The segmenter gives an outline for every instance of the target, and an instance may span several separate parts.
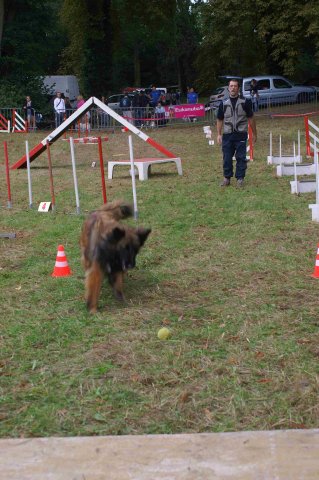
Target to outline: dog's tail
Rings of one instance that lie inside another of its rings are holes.
[[[127,203],[122,200],[118,200],[103,205],[103,206],[99,208],[99,211],[103,211],[107,212],[110,216],[112,218],[117,221],[133,216],[133,209],[132,205]]]

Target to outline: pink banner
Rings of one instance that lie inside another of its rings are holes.
[[[183,104],[181,105],[175,105],[173,106],[175,119],[176,118],[195,117],[200,117],[205,116],[205,108],[204,104]]]

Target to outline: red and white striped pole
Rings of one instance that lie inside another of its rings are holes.
[[[309,128],[309,118],[310,117],[306,116],[304,118],[305,129],[306,147],[306,153],[307,157],[310,157],[311,155],[310,139]]]
[[[52,209],[54,212],[55,208],[55,198],[53,180],[52,165],[51,160],[50,147],[48,139],[46,142],[46,146],[48,158],[49,174],[50,184],[50,188],[52,205]]]
[[[7,143],[8,142],[4,141],[4,148],[5,158],[6,176],[7,188],[8,196],[8,200],[7,204],[8,208],[12,208],[11,195],[10,181],[9,168],[9,163],[8,154]]]

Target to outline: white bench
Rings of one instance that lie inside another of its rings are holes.
[[[148,179],[148,175],[149,169],[152,165],[157,164],[171,163],[174,162],[177,168],[178,174],[182,176],[182,171],[181,158],[143,158],[134,160],[134,165],[138,170],[139,176],[139,180],[143,181]],[[108,179],[113,179],[113,170],[115,166],[131,166],[131,162],[128,160],[119,160],[115,161],[108,161]]]

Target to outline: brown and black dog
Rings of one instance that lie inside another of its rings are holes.
[[[85,272],[85,297],[88,310],[92,313],[96,312],[101,288],[104,276],[107,275],[110,284],[113,288],[115,296],[120,300],[124,300],[123,289],[123,285],[124,275],[127,270],[135,267],[136,256],[152,230],[141,227],[136,228],[120,223],[120,220],[132,216],[133,212],[132,206],[122,201],[115,201],[106,204],[97,210],[91,213],[84,223],[82,230],[80,242],[82,257],[82,262]]]

